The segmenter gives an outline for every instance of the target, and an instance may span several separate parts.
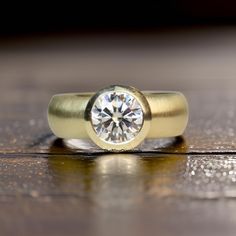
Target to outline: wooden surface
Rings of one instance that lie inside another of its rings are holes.
[[[0,172],[0,225],[1,235],[99,235],[103,236],[110,235],[235,235],[236,226],[236,127],[235,123],[236,115],[236,29],[232,28],[222,29],[206,29],[194,31],[165,32],[153,35],[93,36],[66,38],[53,38],[25,39],[7,42],[3,40],[0,45]],[[52,135],[48,127],[46,117],[47,104],[54,93],[93,90],[115,83],[132,85],[144,90],[179,90],[185,93],[189,101],[190,109],[190,118],[189,125],[183,138],[175,140],[149,140],[141,146],[147,153],[108,154],[91,147],[94,153],[90,155],[86,154],[84,149],[71,149]]]

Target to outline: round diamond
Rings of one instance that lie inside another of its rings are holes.
[[[109,143],[120,143],[127,142],[133,139],[138,134],[142,127],[143,123],[143,112],[141,107],[139,103],[136,98],[131,95],[127,93],[123,92],[109,91],[111,92],[105,92],[98,96],[93,105],[91,112],[91,121],[94,129],[97,135],[103,140]]]

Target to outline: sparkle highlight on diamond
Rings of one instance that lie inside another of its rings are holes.
[[[125,92],[109,91],[110,92],[105,92],[99,95],[95,101],[91,110],[91,121],[94,129],[96,133],[100,138],[106,142],[114,144],[119,144],[131,141],[140,131],[142,127],[144,118],[143,115],[143,111],[137,99],[130,94]]]

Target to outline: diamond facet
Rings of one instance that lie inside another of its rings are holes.
[[[125,92],[109,91],[101,94],[97,97],[92,107],[91,112],[91,121],[94,129],[97,135],[103,140],[109,143],[116,144],[127,142],[135,138],[141,129],[143,124],[143,111],[137,99],[130,94]]]

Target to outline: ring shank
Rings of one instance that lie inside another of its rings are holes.
[[[186,127],[188,120],[188,105],[186,99],[182,93],[176,92],[160,92],[145,91],[143,92],[149,104],[152,118],[150,130],[146,138],[157,138],[172,137],[182,135]],[[61,94],[53,96],[49,104],[48,111],[48,120],[50,128],[57,137],[69,139],[88,139],[89,137],[86,131],[85,119],[84,118],[84,113],[89,100],[95,93],[79,93],[73,94]]]

